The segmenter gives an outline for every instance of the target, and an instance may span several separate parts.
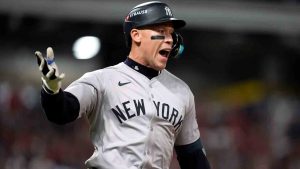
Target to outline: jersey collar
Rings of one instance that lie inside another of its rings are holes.
[[[136,62],[133,60],[129,58],[128,58],[123,62],[127,65],[138,72],[144,75],[149,79],[153,79],[151,78],[158,76],[160,72],[160,71],[155,70],[151,68],[145,66]]]

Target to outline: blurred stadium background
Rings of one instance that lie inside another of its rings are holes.
[[[175,16],[187,20],[187,26],[179,31],[184,36],[185,52],[181,58],[169,62],[168,69],[188,83],[194,92],[198,119],[202,139],[207,151],[207,155],[213,169],[300,169],[300,163],[300,62],[300,0],[200,0],[166,1],[174,11]],[[91,155],[93,148],[88,137],[88,126],[85,118],[65,126],[58,126],[50,123],[46,120],[41,108],[39,95],[41,82],[34,53],[37,49],[44,52],[49,45],[53,47],[60,70],[68,75],[64,81],[64,87],[86,72],[112,65],[125,59],[128,51],[125,46],[122,31],[123,18],[132,7],[142,2],[138,0],[127,1],[115,0],[0,0],[0,168],[7,169],[84,169],[84,161]],[[83,36],[94,36],[100,39],[101,49],[94,58],[83,60],[75,59],[72,48],[75,40]],[[175,155],[170,169],[179,169]]]

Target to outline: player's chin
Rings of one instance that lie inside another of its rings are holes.
[[[168,57],[166,56],[158,55],[158,57],[156,57],[156,60],[155,69],[159,71],[165,69],[168,61]]]
[[[160,71],[166,68],[167,62],[158,62],[160,63],[156,64],[156,68],[155,69],[159,71]]]

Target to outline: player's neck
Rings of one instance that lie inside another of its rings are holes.
[[[128,58],[123,62],[131,68],[140,73],[144,75],[149,79],[153,79],[151,78],[158,76],[160,72],[161,71],[158,71],[154,69],[147,67],[139,63],[128,57]]]

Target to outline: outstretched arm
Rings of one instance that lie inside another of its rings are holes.
[[[49,95],[51,94],[46,93],[44,89],[42,89],[41,92],[41,103],[48,120],[54,123],[62,125],[73,121],[77,119],[79,115],[79,108],[80,108],[78,99],[72,94],[68,92],[63,91],[60,89],[58,93],[54,95]]]
[[[58,124],[66,124],[78,118],[80,105],[78,100],[73,94],[61,90],[61,82],[65,76],[64,73],[60,74],[57,66],[54,61],[54,55],[53,51],[50,46],[47,50],[47,56],[45,59],[40,51],[35,52],[37,60],[38,65],[42,75],[41,79],[42,79],[41,102],[45,113],[49,121]]]

